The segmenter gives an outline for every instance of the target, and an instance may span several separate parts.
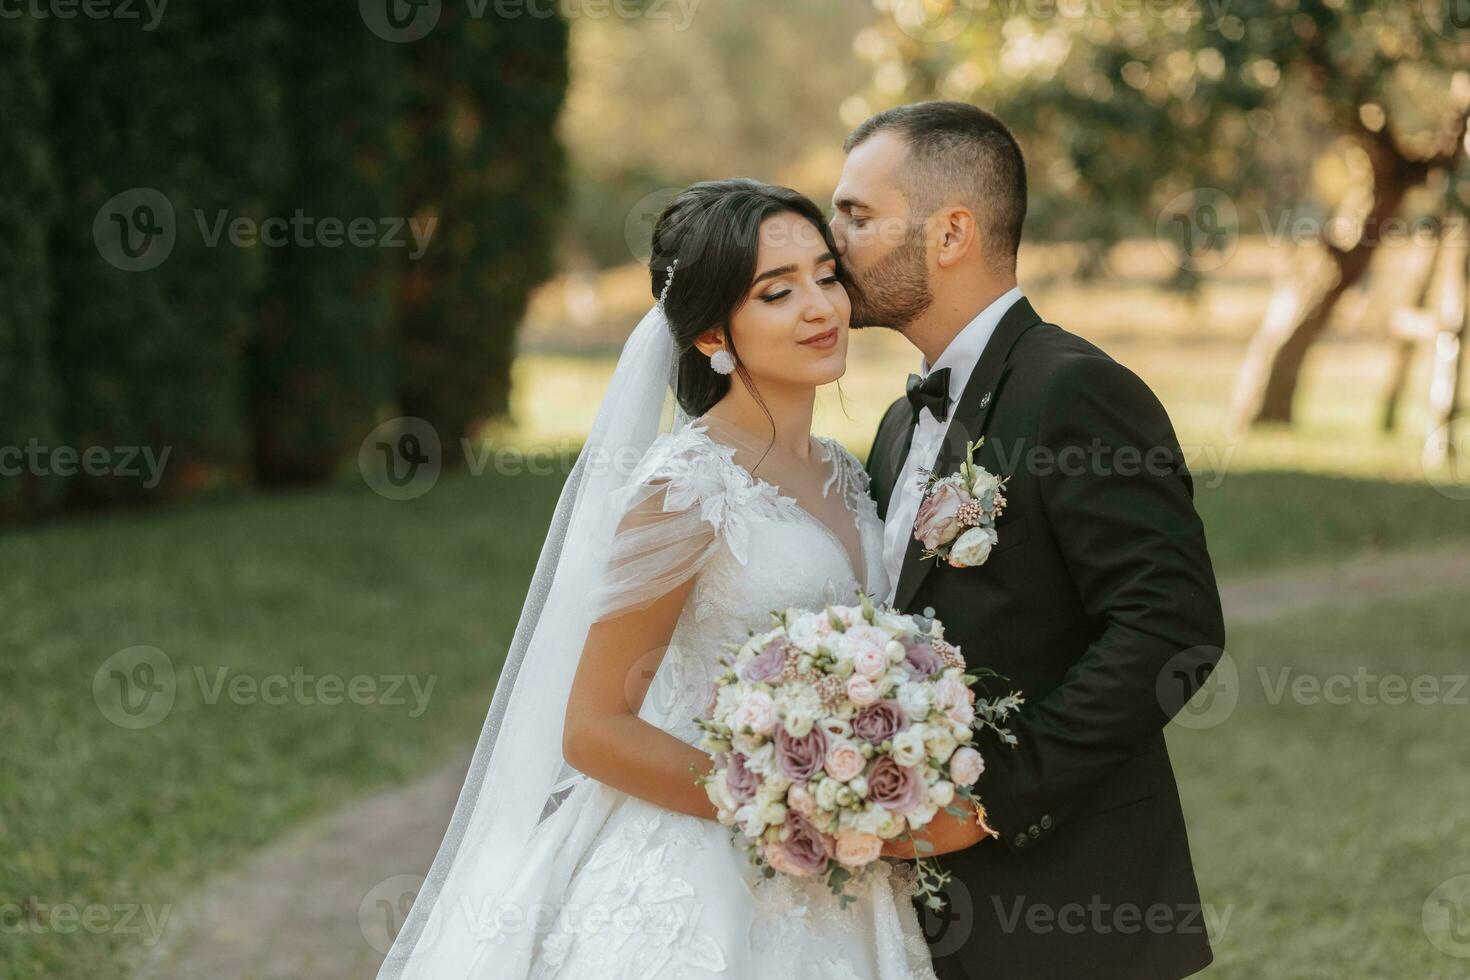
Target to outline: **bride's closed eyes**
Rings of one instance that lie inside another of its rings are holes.
[[[783,290],[769,294],[763,294],[757,297],[767,303],[774,303],[790,295],[791,289],[785,289]],[[834,273],[817,280],[819,284],[825,287],[830,288],[838,285],[839,281]]]
[[[818,272],[817,284],[829,289],[840,284],[836,271],[835,259],[827,253],[818,259],[819,267],[826,266]],[[767,271],[756,277],[756,284],[769,279],[788,276],[797,272],[796,266],[789,265]],[[787,297],[793,291],[789,288],[776,288],[769,292],[757,294],[757,298],[768,304],[774,303]]]

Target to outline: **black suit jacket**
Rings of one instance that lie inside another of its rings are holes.
[[[975,463],[1009,480],[996,544],[986,563],[967,569],[922,559],[912,538],[894,599],[900,611],[936,614],[972,665],[994,668],[1006,679],[986,682],[992,696],[1018,688],[1027,701],[1010,726],[1019,743],[1008,747],[987,732],[977,736],[987,767],[976,788],[1000,837],[939,859],[953,875],[945,914],[922,912],[940,978],[1178,978],[1201,970],[1211,959],[1181,808],[1162,729],[1209,673],[1223,650],[1224,630],[1216,583],[1180,447],[1164,409],[1142,381],[1095,346],[1041,319],[1023,298],[1003,316],[959,399],[935,466],[941,474],[955,471],[969,440],[986,437]],[[914,429],[908,400],[898,399],[883,418],[867,465],[879,511],[885,513]]]

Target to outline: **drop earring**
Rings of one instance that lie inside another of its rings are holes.
[[[717,374],[726,375],[733,373],[736,367],[736,361],[734,357],[728,350],[720,349],[710,356],[711,367]]]

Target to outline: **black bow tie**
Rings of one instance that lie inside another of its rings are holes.
[[[913,409],[915,425],[918,421],[921,409],[927,407],[935,419],[940,422],[946,421],[948,405],[948,385],[950,369],[946,368],[930,372],[924,379],[914,373],[908,376],[906,395]]]

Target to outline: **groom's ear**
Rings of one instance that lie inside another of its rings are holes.
[[[931,217],[932,239],[935,243],[935,261],[942,268],[951,268],[980,249],[979,229],[973,212],[964,207],[950,206],[939,210]]]

